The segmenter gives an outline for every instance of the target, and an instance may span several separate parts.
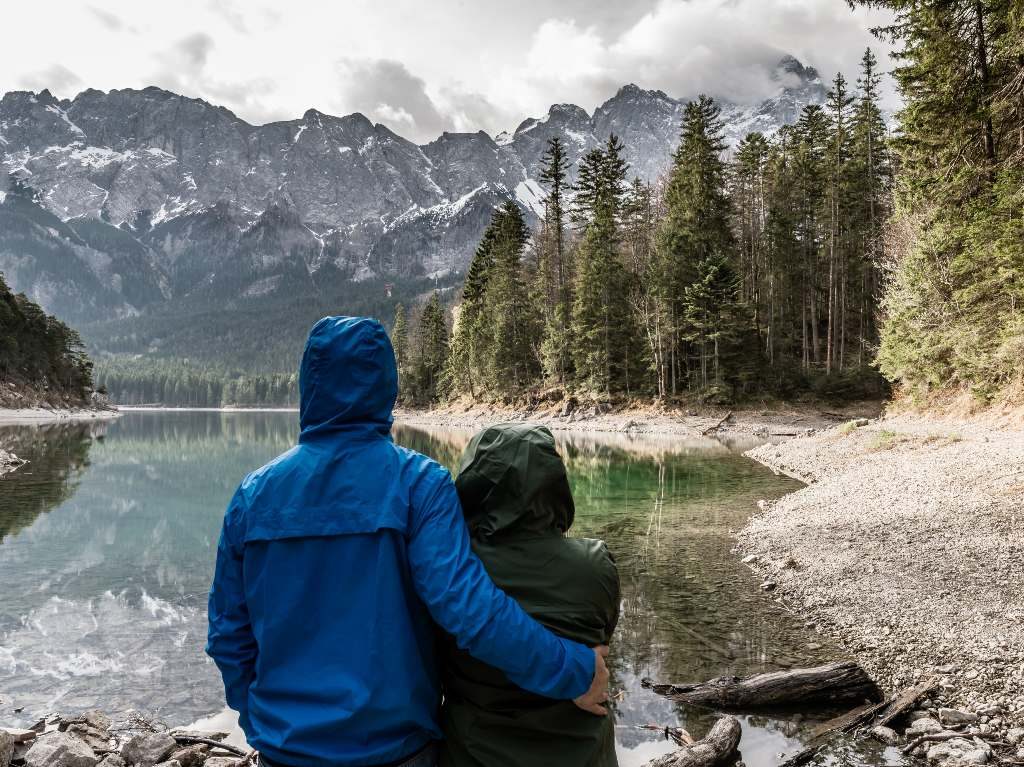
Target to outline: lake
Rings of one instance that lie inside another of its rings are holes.
[[[229,720],[217,671],[204,654],[206,599],[224,507],[241,477],[292,445],[297,431],[296,413],[184,412],[129,412],[109,423],[0,427],[0,444],[31,462],[0,481],[0,723],[24,724],[51,710],[67,713],[97,707],[113,714],[134,708],[176,726],[211,717],[219,724]],[[641,680],[689,682],[837,660],[844,654],[760,591],[757,578],[732,554],[733,534],[756,509],[757,500],[776,498],[799,487],[715,440],[560,434],[555,436],[567,464],[578,511],[572,534],[604,538],[617,559],[622,585],[622,610],[610,661],[621,766],[634,767],[672,748],[659,733],[640,728],[647,724],[683,726],[699,739],[714,722],[712,713],[670,702],[641,687]],[[812,727],[833,713],[744,715],[741,749],[747,767],[777,765],[779,754],[798,750]],[[395,440],[452,466],[472,435],[467,431],[396,426]],[[898,764],[896,751],[865,741],[832,749],[819,760],[824,764]]]

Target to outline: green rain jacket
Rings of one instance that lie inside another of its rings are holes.
[[[456,484],[474,550],[497,586],[516,599],[527,613],[558,635],[592,646],[609,642],[618,619],[619,581],[615,564],[603,541],[564,536],[574,519],[574,504],[565,469],[548,428],[526,424],[504,424],[487,428],[474,437],[461,458]],[[616,767],[613,718],[590,715],[568,701],[557,701],[525,692],[507,680],[504,674],[459,650],[451,638],[442,641],[444,703],[441,720],[445,738],[440,767]]]

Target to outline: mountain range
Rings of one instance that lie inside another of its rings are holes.
[[[355,310],[349,304],[369,291],[424,290],[429,284],[452,284],[464,270],[494,206],[514,198],[533,220],[542,210],[543,191],[537,179],[548,139],[561,136],[573,162],[615,133],[623,140],[633,174],[652,181],[667,170],[676,144],[686,101],[630,84],[590,113],[575,104],[554,104],[543,117],[526,119],[512,133],[448,133],[420,146],[357,113],[338,118],[310,108],[300,119],[253,126],[224,108],[159,89],[87,90],[69,101],[44,92],[8,91],[0,102],[0,268],[10,285],[64,320],[80,326],[94,350],[139,353],[181,350],[183,325],[202,315],[214,329],[225,313],[244,312],[271,328],[307,312]],[[754,130],[769,134],[797,118],[804,104],[824,102],[826,89],[816,71],[787,56],[775,68],[776,93],[754,105],[720,101],[729,144]]]

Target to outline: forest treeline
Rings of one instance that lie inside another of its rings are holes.
[[[92,363],[77,332],[43,310],[23,294],[14,294],[0,274],[0,386],[0,406],[30,406],[43,401],[52,405],[81,404],[87,400],[92,391]]]
[[[103,360],[96,373],[97,388],[108,394],[114,403],[128,406],[155,405],[196,408],[233,406],[244,407],[294,407],[298,405],[298,374],[252,373],[220,369],[205,365],[197,365],[178,360],[113,357]]]
[[[879,269],[885,258],[884,226],[892,206],[893,160],[879,101],[879,75],[874,54],[866,50],[855,86],[837,74],[824,105],[806,105],[797,121],[770,137],[751,132],[726,160],[719,106],[705,95],[686,105],[679,144],[668,175],[654,184],[632,179],[618,137],[582,156],[570,186],[571,170],[560,138],[550,140],[540,180],[546,192],[540,226],[531,233],[518,206],[511,201],[496,211],[474,254],[452,322],[437,295],[409,317],[400,305],[392,327],[405,401],[422,404],[453,396],[508,400],[545,386],[606,397],[695,397],[721,402],[764,393],[788,396],[810,389],[827,396],[879,395],[885,384],[871,365],[878,342]]]
[[[860,0],[852,4],[886,8],[895,14],[893,25],[879,31],[902,45],[893,74],[907,104],[899,115],[900,129],[892,145],[899,159],[894,217],[890,223],[887,286],[882,305],[883,324],[877,361],[882,372],[916,397],[936,392],[969,391],[979,403],[988,403],[1007,395],[1020,402],[1024,372],[1024,4],[1017,0],[948,0],[944,2],[913,0]]]

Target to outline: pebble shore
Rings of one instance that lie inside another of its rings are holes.
[[[904,415],[877,421],[852,422],[804,437],[753,449],[747,454],[776,471],[804,481],[809,486],[774,502],[761,502],[762,510],[739,535],[739,555],[763,577],[762,588],[804,617],[817,630],[840,640],[882,686],[895,691],[930,673],[940,674],[942,687],[934,706],[959,708],[972,718],[965,730],[1019,745],[1024,707],[1024,431]]]

